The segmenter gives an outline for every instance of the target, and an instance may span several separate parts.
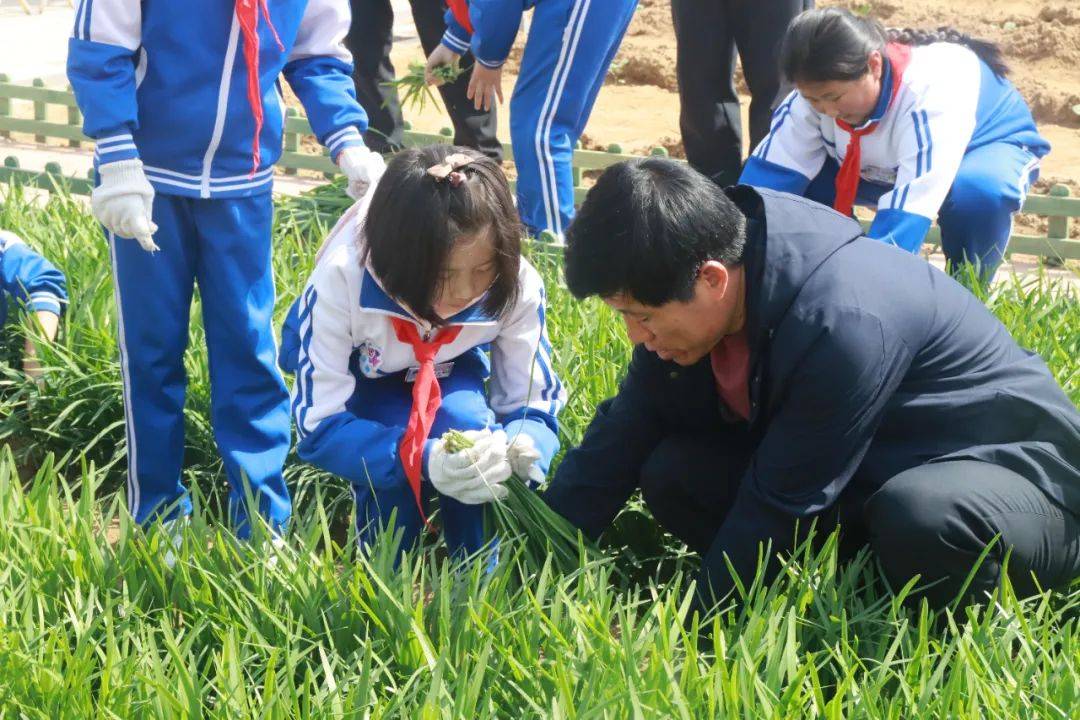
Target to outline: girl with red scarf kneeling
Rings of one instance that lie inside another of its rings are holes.
[[[975,264],[986,281],[1002,260],[1011,233],[1012,215],[1019,210],[1029,186],[1038,176],[1039,161],[1051,148],[1038,132],[1027,104],[1006,77],[1007,69],[996,46],[944,28],[932,33],[908,30],[886,32],[877,21],[834,8],[806,11],[792,20],[780,50],[781,69],[796,88],[775,111],[770,132],[748,159],[739,182],[803,195],[849,215],[855,203],[877,208],[868,235],[917,253],[934,218],[939,222],[943,251],[955,269],[962,262]]]
[[[522,231],[506,179],[496,162],[470,149],[440,145],[398,153],[373,191],[343,216],[325,241],[308,284],[286,319],[279,363],[295,375],[292,406],[302,459],[350,481],[354,492],[359,540],[367,544],[396,517],[396,527],[403,530],[402,549],[412,547],[426,523],[430,501],[438,495],[440,522],[450,551],[472,554],[484,547],[483,504],[506,495],[505,481],[512,475],[535,482],[541,482],[558,447],[557,415],[565,402],[565,392],[551,364],[551,346],[545,330],[545,292],[539,273],[519,254]],[[465,431],[475,444],[455,453],[440,437],[450,429]]]

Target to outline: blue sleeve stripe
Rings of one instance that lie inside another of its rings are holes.
[[[29,304],[32,310],[37,311],[46,311],[51,312],[57,315],[61,314],[62,306],[58,299],[50,299],[42,298],[34,299],[32,298]]]
[[[932,141],[927,113],[924,109],[922,112],[921,110],[921,115],[926,142],[926,149],[925,153],[926,161],[926,171],[930,172],[932,168]]]
[[[443,43],[449,48],[460,54],[464,54],[469,51],[470,47],[468,41],[459,38],[449,29],[447,29],[443,37]]]
[[[313,373],[314,369],[308,355],[313,334],[312,330],[313,324],[311,320],[317,297],[316,291],[312,285],[305,293],[303,307],[299,320],[299,326],[301,330],[301,342],[298,366],[296,376],[297,387],[293,405],[293,413],[297,427],[298,437],[303,438],[308,434],[304,425],[307,413],[311,406],[312,402]]]
[[[84,10],[85,0],[79,0],[76,9],[74,23],[72,33],[73,37],[77,39],[83,39],[80,33],[80,29],[82,22],[82,14]]]
[[[546,294],[541,292],[541,302],[538,308],[538,313],[541,333],[539,346],[536,356],[537,360],[545,379],[546,386],[541,394],[541,398],[550,402],[548,412],[553,416],[557,415],[561,405],[562,386],[561,381],[554,369],[551,362],[552,352],[552,347],[546,333],[546,314],[545,310]]]
[[[99,157],[101,156],[132,150],[138,151],[136,145],[131,142],[120,144],[114,144],[103,148],[99,146],[95,148],[95,152]]]
[[[790,114],[790,109],[795,97],[793,96],[776,110],[773,115],[773,124],[768,136],[756,154],[760,159],[766,159],[775,133],[780,129],[786,119]]]
[[[103,149],[110,148],[115,145],[133,142],[133,136],[129,133],[125,133],[123,134],[115,135],[97,139],[95,144],[97,149]]]
[[[340,150],[350,144],[362,144],[362,138],[359,131],[355,127],[350,126],[331,135],[327,140],[325,144],[332,157]]]
[[[772,146],[772,139],[780,129],[784,122],[792,111],[791,102],[786,104],[779,111],[778,109],[776,119],[768,136],[765,140],[765,144],[761,146],[757,153],[757,157],[765,161],[769,156],[769,150]]]
[[[916,174],[915,177],[920,177],[923,173],[923,156],[924,146],[921,128],[921,123],[917,112],[912,111],[911,116],[915,128],[917,145],[918,145]]]
[[[83,16],[82,20],[83,24],[83,34],[82,39],[87,40],[91,40],[90,30],[91,26],[92,11],[93,0],[85,0]]]

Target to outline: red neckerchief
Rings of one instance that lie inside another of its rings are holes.
[[[411,346],[420,367],[414,383],[412,397],[413,401],[405,432],[400,445],[400,458],[424,523],[428,525],[421,498],[420,487],[424,446],[429,434],[437,411],[441,404],[441,391],[435,373],[435,357],[441,346],[453,342],[462,330],[461,326],[441,328],[432,340],[424,341],[420,336],[415,324],[402,318],[392,317],[391,321],[398,340]]]
[[[467,0],[447,0],[447,6],[451,9],[453,16],[462,27],[471,35],[474,31],[469,17],[468,4]]]
[[[266,0],[235,0],[235,11],[243,36],[243,50],[247,71],[247,95],[254,119],[255,125],[252,154],[253,165],[249,178],[253,176],[258,169],[260,162],[260,151],[259,140],[264,118],[259,77],[259,42],[257,27],[260,10],[280,50],[284,53],[284,47],[270,19]]]
[[[880,120],[872,121],[857,130],[843,120],[836,119],[836,124],[850,135],[844,159],[836,177],[834,209],[845,215],[851,215],[860,178],[861,160],[861,137],[874,131],[880,124]],[[911,46],[895,43],[887,43],[885,50],[885,54],[891,66],[892,82],[889,99],[889,105],[893,101],[900,87],[903,73],[910,62],[911,54]]]

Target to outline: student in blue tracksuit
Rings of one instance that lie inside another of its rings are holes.
[[[1013,214],[1020,209],[1029,186],[1038,176],[1039,160],[1049,152],[1049,143],[1039,135],[1027,104],[1005,76],[1007,70],[995,45],[948,30],[931,33],[915,31],[885,32],[877,21],[835,8],[807,11],[794,19],[781,46],[781,69],[797,88],[775,112],[770,134],[756,147],[745,167],[739,182],[805,195],[848,215],[854,203],[876,207],[877,214],[867,235],[917,253],[935,216],[940,226],[943,252],[954,267],[964,260],[978,265],[987,280],[1003,258],[1011,232]]]
[[[328,236],[306,289],[289,313],[283,333],[281,366],[295,374],[293,405],[300,458],[351,482],[360,542],[367,544],[395,515],[404,548],[412,546],[423,528],[429,501],[438,495],[444,537],[451,551],[472,554],[484,547],[483,504],[507,495],[503,483],[512,472],[522,479],[541,482],[559,445],[557,416],[567,396],[551,364],[551,346],[546,333],[544,284],[538,273],[520,254],[521,230],[505,176],[496,162],[474,150],[440,145],[398,153],[368,200],[354,205]],[[476,441],[472,449],[450,452],[440,437],[449,429],[463,431]]]
[[[181,480],[184,446],[185,351],[193,289],[198,282],[209,356],[214,432],[232,488],[229,514],[241,538],[250,532],[245,500],[248,489],[268,523],[279,529],[290,517],[290,500],[281,469],[291,441],[286,387],[274,364],[275,345],[271,322],[275,294],[271,269],[272,171],[281,149],[284,108],[277,84],[282,74],[303,103],[315,133],[348,177],[351,192],[356,193],[380,174],[383,160],[362,145],[367,116],[355,100],[349,56],[341,44],[350,22],[348,5],[340,0],[295,0],[268,4],[263,0],[146,3],[135,0],[84,0],[78,4],[67,72],[84,116],[84,132],[96,140],[95,162],[100,183],[92,195],[92,209],[107,233],[112,252],[127,427],[130,511],[139,523],[188,514],[191,503]]]
[[[510,104],[511,138],[517,175],[517,205],[528,231],[535,236],[547,229],[561,240],[573,212],[572,150],[584,129],[608,69],[635,10],[638,0],[450,0],[447,15],[447,30],[440,45],[428,58],[429,82],[434,66],[456,63],[462,54],[471,51],[475,60],[468,94],[478,107],[491,108],[496,98],[502,99],[501,70],[517,34],[524,10],[535,7],[517,83]]]
[[[4,326],[14,313],[20,307],[32,312],[40,326],[43,337],[50,341],[55,338],[60,318],[67,303],[66,282],[62,273],[51,263],[24,243],[22,239],[10,231],[0,230],[0,327]],[[23,350],[23,368],[33,377],[38,377],[39,369],[36,359],[36,349],[31,338],[26,338]]]

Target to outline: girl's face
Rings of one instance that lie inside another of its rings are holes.
[[[862,125],[869,117],[877,104],[880,95],[883,64],[881,53],[875,51],[870,54],[868,72],[859,79],[847,81],[797,82],[796,86],[799,92],[812,106],[816,112],[841,120],[854,127]]]
[[[494,233],[490,227],[474,235],[458,237],[449,254],[447,265],[441,277],[439,294],[434,305],[435,312],[442,318],[449,318],[472,304],[488,290],[496,279],[497,267],[494,240]]]

